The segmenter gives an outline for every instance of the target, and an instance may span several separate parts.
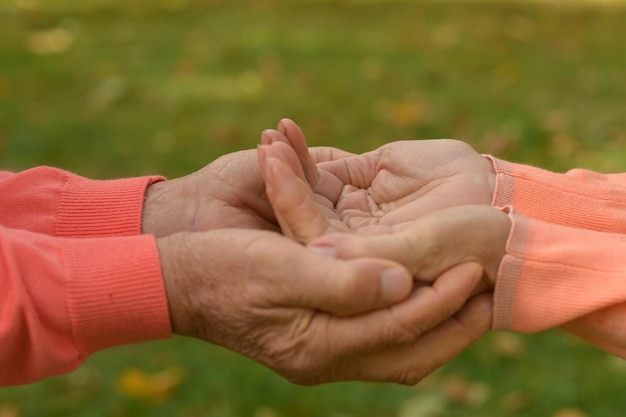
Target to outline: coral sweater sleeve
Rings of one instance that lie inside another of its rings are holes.
[[[89,237],[135,235],[141,233],[141,220],[144,196],[147,186],[165,178],[156,176],[109,180],[95,180],[84,178],[62,170],[48,167],[39,167],[17,173],[0,171],[0,225],[56,236],[75,237]]]
[[[616,355],[626,357],[626,241],[626,235],[607,233],[552,224],[528,218],[513,211],[510,215],[512,222],[512,228],[507,244],[506,253],[501,262],[494,294],[494,328],[523,332],[535,332],[559,326]]]
[[[572,227],[615,233],[626,233],[626,173],[614,174],[603,174],[583,169],[573,169],[564,174],[551,172],[531,166],[504,161],[487,155],[492,162],[496,173],[496,186],[492,203],[494,207],[512,206],[521,213],[530,218]]]
[[[52,168],[39,168],[18,174],[0,173],[0,341],[0,386],[28,383],[73,369],[94,352],[112,346],[171,336],[168,307],[156,242],[153,236],[139,235],[145,186],[157,178],[104,181],[87,180]]]
[[[496,172],[496,187],[493,206],[511,205],[512,229],[498,275],[494,297],[494,328],[525,332],[534,332],[558,326],[616,355],[626,357],[626,174],[601,174],[583,170],[574,170],[562,175],[528,166],[510,163],[492,158]]]

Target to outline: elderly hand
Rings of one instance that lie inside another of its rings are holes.
[[[291,206],[291,200],[304,198],[302,193],[287,195],[273,190],[287,188],[286,178],[295,174],[300,182],[309,183],[315,194],[309,191],[309,200],[313,199],[319,203],[315,222],[305,227],[289,224],[279,217],[279,221],[284,233],[294,234],[293,230],[298,228],[301,242],[307,242],[321,235],[321,231],[354,231],[360,234],[375,234],[399,230],[412,221],[431,211],[452,206],[481,204],[490,205],[494,191],[495,174],[491,162],[476,152],[467,144],[454,140],[395,141],[366,154],[330,158],[316,165],[306,152],[306,144],[303,133],[293,121],[283,119],[278,130],[265,130],[263,139],[264,151],[258,155],[266,160],[262,162],[262,172],[266,180],[269,195],[276,212],[282,212],[281,208]],[[323,178],[325,187],[320,187],[317,178]],[[326,220],[322,226],[320,212]],[[293,187],[302,186],[290,181]]]
[[[220,228],[239,228],[273,230],[279,230],[276,218],[265,193],[265,184],[260,172],[256,150],[247,150],[224,155],[195,173],[180,178],[151,184],[146,193],[142,223],[142,232],[160,237],[183,231],[205,231]],[[353,155],[346,152],[324,148],[312,148],[311,153],[312,166],[315,170],[315,163]],[[338,185],[338,180],[330,175],[321,175],[334,181],[334,185]],[[321,180],[321,191],[326,193],[333,192],[324,187]],[[304,150],[308,155],[306,144],[302,143]]]
[[[157,240],[161,257],[174,332],[200,338],[232,349],[259,361],[293,382],[311,384],[341,380],[391,381],[413,385],[423,377],[461,352],[488,329],[491,319],[491,297],[478,297],[463,306],[483,271],[474,263],[462,264],[445,272],[433,285],[412,290],[411,274],[402,266],[388,260],[367,258],[344,260],[322,255],[278,234],[265,231],[232,229],[198,233],[179,233]]]
[[[250,150],[228,154],[219,158],[195,173],[176,179],[155,183],[148,188],[144,205],[142,231],[159,237],[182,231],[204,231],[219,228],[234,227],[273,230],[277,230],[275,217],[265,195],[265,187],[258,168],[256,151]]]

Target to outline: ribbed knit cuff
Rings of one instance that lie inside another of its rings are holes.
[[[155,237],[148,235],[129,237],[90,239],[67,239],[61,246],[63,259],[68,275],[67,302],[70,319],[78,350],[86,357],[92,353],[112,346],[171,337],[171,332],[168,304]]]
[[[566,226],[608,232],[626,232],[626,177],[621,178],[621,183],[615,178],[585,170],[573,170],[565,174],[554,173],[531,166],[506,162],[488,155],[484,155],[493,162],[496,173],[496,183],[492,203],[492,207],[514,206],[516,210],[529,218]]]
[[[517,293],[517,286],[520,276],[523,263],[523,254],[525,253],[528,242],[528,228],[527,219],[515,212],[511,206],[506,206],[511,222],[511,229],[506,244],[506,252],[500,263],[494,290],[494,299],[492,328],[499,330],[511,330]]]
[[[164,177],[156,176],[109,180],[93,180],[80,177],[72,174],[68,178],[58,203],[54,231],[55,236],[74,237],[92,237],[137,235],[141,233],[141,225],[145,192],[148,186],[155,182],[164,180]]]
[[[568,227],[537,221],[511,211],[512,229],[506,245],[506,253],[501,262],[494,291],[494,311],[493,328],[513,330],[519,332],[536,332],[561,325],[609,307],[626,302],[626,263],[623,256],[626,251],[626,236]]]

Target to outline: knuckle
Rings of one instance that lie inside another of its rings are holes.
[[[323,382],[327,376],[325,371],[329,368],[328,361],[320,356],[308,351],[302,351],[283,363],[278,372],[280,374],[292,383],[305,386],[316,385]]]
[[[451,151],[452,150],[456,151],[460,154],[463,154],[468,151],[474,151],[472,147],[467,143],[460,140],[454,139],[445,139],[441,142],[449,147]]]
[[[362,287],[359,283],[358,277],[353,268],[346,268],[343,273],[339,275],[340,279],[335,282],[335,288],[333,294],[337,306],[342,306],[341,310],[345,309],[350,310],[354,308],[360,302],[363,295]]]
[[[339,300],[344,301],[349,301],[354,294],[358,287],[356,279],[356,275],[352,269],[353,268],[349,268],[342,274],[341,279],[336,281],[336,295]]]
[[[325,371],[326,367],[314,362],[301,362],[297,364],[294,364],[281,372],[281,375],[294,384],[305,386],[311,386],[320,384],[327,381],[329,377]]]
[[[455,317],[453,319],[458,326],[465,346],[469,346],[477,341],[489,330],[491,322],[490,319],[484,320],[478,325],[474,324],[467,323]]]
[[[396,382],[402,385],[409,386],[413,386],[417,384],[427,375],[432,372],[430,369],[417,368],[415,369],[410,369],[401,374]]]
[[[369,271],[370,268],[365,268],[366,265],[362,264],[357,266],[346,267],[336,283],[334,295],[336,305],[340,313],[350,314],[367,311],[379,305],[382,299],[381,287],[378,276]]]
[[[346,259],[353,259],[368,256],[369,252],[366,242],[366,239],[362,239],[351,235],[347,235],[337,242],[335,249],[339,258]]]
[[[417,328],[417,326],[413,327],[407,325],[396,320],[394,320],[392,325],[388,326],[388,333],[387,338],[389,346],[400,345],[404,345],[413,344],[417,342],[421,335],[421,329]]]
[[[459,292],[452,292],[443,290],[433,285],[432,290],[436,298],[438,299],[442,306],[442,311],[441,316],[446,317],[451,316],[461,308],[467,301],[467,294]]]

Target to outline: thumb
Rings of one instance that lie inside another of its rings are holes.
[[[318,172],[316,164],[312,156],[310,155],[304,134],[300,127],[293,121],[287,118],[283,118],[278,124],[277,130],[284,134],[299,159],[307,181],[313,189],[316,186],[318,177]]]
[[[511,226],[507,214],[488,206],[476,206],[452,207],[431,212],[416,220],[405,225],[403,229],[393,233],[381,235],[328,234],[315,239],[310,246],[323,247],[325,251],[332,251],[337,258],[348,259],[364,257],[378,257],[392,260],[407,266],[419,280],[431,281],[452,266],[471,261],[482,265],[489,280],[490,286],[494,284],[501,259],[504,255],[505,247]]]
[[[301,269],[302,273],[297,275],[295,284],[296,292],[295,302],[302,306],[342,316],[360,314],[397,303],[407,298],[413,289],[413,280],[409,271],[404,267],[394,262],[382,259],[367,259],[341,260],[310,251],[309,266]]]
[[[275,213],[283,234],[302,243],[306,243],[326,233],[329,228],[328,220],[317,203],[313,192],[309,185],[293,171],[280,148],[273,145],[261,145],[259,149],[259,163],[266,186],[266,193]]]
[[[299,177],[306,181],[307,180],[305,175],[304,168],[296,152],[287,139],[282,133],[275,130],[268,129],[262,132],[260,147],[266,150],[267,156],[273,156],[285,162],[294,172]]]

